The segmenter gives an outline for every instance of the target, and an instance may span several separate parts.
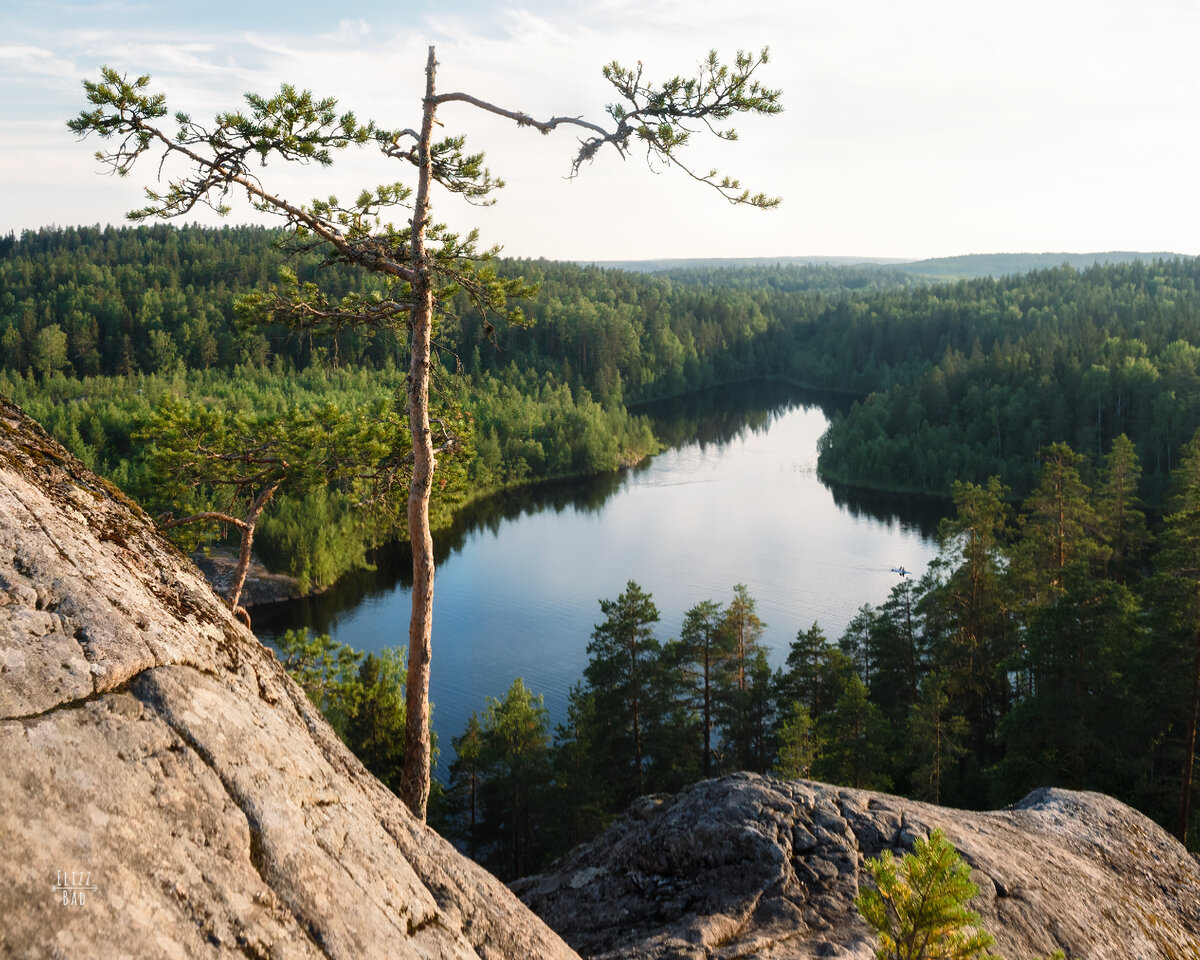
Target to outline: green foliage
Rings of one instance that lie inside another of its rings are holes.
[[[328,634],[310,636],[308,629],[297,631],[289,630],[276,642],[283,666],[330,723],[341,738],[347,739],[349,719],[356,714],[363,695],[363,688],[359,676],[359,668],[364,656],[347,645],[333,641]]]
[[[721,637],[720,644],[727,652],[717,698],[717,715],[722,727],[722,740],[728,755],[726,763],[734,769],[761,772],[767,768],[773,755],[767,740],[767,729],[770,718],[770,677],[761,640],[766,625],[757,614],[757,605],[745,584],[737,584],[718,626]]]
[[[686,612],[679,640],[671,649],[673,667],[678,670],[676,692],[684,707],[697,715],[702,737],[699,768],[704,777],[712,776],[713,771],[713,736],[720,710],[720,698],[726,677],[735,639],[731,632],[722,628],[722,615],[720,605],[711,600],[705,600],[693,606]]]
[[[818,779],[865,789],[888,790],[893,784],[889,772],[889,729],[879,707],[870,701],[868,691],[860,676],[854,674],[850,678],[832,710],[821,718],[817,734],[824,746],[814,767]]]
[[[951,715],[949,697],[946,692],[946,682],[943,676],[935,674],[926,677],[922,685],[921,697],[913,709],[909,725],[911,751],[915,766],[911,776],[911,793],[917,798],[939,804],[942,800],[942,784],[955,763],[967,754],[966,740],[969,728],[966,719],[960,714]]]
[[[457,755],[450,768],[447,827],[451,835],[463,841],[470,853],[506,879],[523,876],[543,865],[547,854],[546,824],[552,812],[548,808],[551,767],[548,713],[540,695],[532,694],[518,677],[501,700],[488,697],[482,724],[474,713],[465,732],[453,741]]]
[[[346,744],[373,774],[394,791],[399,784],[405,736],[405,685],[407,673],[403,648],[386,648],[377,654],[365,654],[332,640],[328,634],[313,636],[306,630],[288,631],[276,642],[281,662]]]
[[[880,960],[987,960],[994,938],[979,928],[979,915],[966,906],[979,889],[970,879],[970,869],[941,831],[935,830],[927,840],[917,840],[911,853],[897,861],[889,850],[879,857],[866,861],[865,867],[876,885],[863,891],[855,900],[856,907],[880,940],[875,956]]]
[[[573,169],[576,173],[581,163],[590,160],[605,143],[614,143],[623,153],[635,138],[649,156],[667,166],[680,166],[689,176],[713,186],[730,202],[765,208],[776,207],[781,200],[759,193],[751,196],[738,180],[719,175],[715,169],[701,175],[683,164],[679,156],[697,130],[716,134],[720,139],[735,140],[738,136],[732,127],[720,129],[713,125],[728,120],[736,111],[769,115],[781,112],[780,91],[763,87],[752,75],[769,60],[766,47],[757,56],[739,51],[732,66],[720,63],[714,50],[701,63],[696,78],[672,77],[658,86],[644,81],[641,61],[631,70],[614,61],[604,67],[603,74],[623,101],[611,104],[607,111],[617,125],[614,131],[584,140]]]
[[[394,648],[386,648],[378,654],[368,654],[361,664],[358,675],[361,692],[359,701],[346,726],[346,743],[372,773],[393,791],[398,792],[402,772],[405,737],[405,685],[407,673],[404,663],[404,651]]]
[[[784,779],[810,778],[815,760],[820,754],[820,743],[817,737],[814,723],[808,707],[794,701],[782,719],[778,736],[778,746],[772,773]]]
[[[838,325],[823,317],[803,330],[802,369],[842,368],[847,382],[863,392],[877,390],[833,424],[823,443],[820,468],[827,477],[870,486],[947,494],[955,480],[979,483],[996,474],[1021,497],[1033,488],[1037,450],[1058,441],[1098,457],[1114,438],[1125,434],[1140,451],[1146,472],[1142,493],[1149,504],[1158,502],[1179,449],[1200,422],[1200,399],[1195,362],[1200,316],[1200,261],[1189,259],[1097,265],[1084,270],[1063,267],[995,280],[983,279],[874,295],[844,302],[838,309]]]
[[[597,719],[609,729],[604,741],[608,751],[605,761],[610,764],[612,786],[620,806],[644,792],[647,761],[651,754],[647,714],[653,668],[661,649],[652,628],[659,619],[659,613],[650,596],[634,581],[630,581],[616,600],[600,599],[600,608],[606,619],[596,625],[587,648],[589,662],[584,672],[585,679],[596,695]]]

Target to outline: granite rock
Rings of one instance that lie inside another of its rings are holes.
[[[887,849],[901,855],[934,829],[942,829],[969,864],[980,892],[972,904],[996,940],[996,951],[1011,960],[1041,956],[1062,948],[1068,957],[1092,960],[1200,960],[1200,862],[1148,818],[1105,795],[1040,789],[1009,809],[986,812],[952,810],[884,794],[807,782],[739,774],[697,784],[672,797],[645,797],[603,835],[556,863],[550,872],[513,884],[520,897],[586,958],[725,960],[750,956],[771,960],[829,957],[873,960],[875,942],[852,903],[864,881],[863,860]]]
[[[347,751],[267,648],[231,616],[192,563],[158,534],[148,516],[110,485],[91,474],[10,403],[0,400],[0,884],[0,955],[7,958],[228,957],[404,957],[485,958],[574,957],[570,949],[500,883],[423,825]]]

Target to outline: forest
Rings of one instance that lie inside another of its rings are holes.
[[[1043,781],[1115,794],[1195,843],[1192,765],[1200,700],[1200,441],[1200,260],[1170,258],[935,283],[895,268],[770,265],[639,274],[544,261],[501,260],[500,271],[536,287],[521,325],[495,327],[462,299],[451,302],[437,329],[437,413],[462,437],[433,500],[437,523],[448,524],[459,506],[517,484],[617,469],[663,446],[636,404],[741,380],[778,378],[855,397],[821,440],[820,473],[841,483],[945,500],[939,559],[921,579],[904,578],[882,606],[861,608],[842,637],[827,638],[817,623],[799,632],[780,671],[768,668],[753,598],[740,586],[725,600],[697,597],[678,638],[659,637],[651,583],[603,600],[567,722],[553,731],[536,693],[519,681],[487,702],[459,737],[437,812],[444,831],[504,876],[528,872],[610,820],[634,798],[732,768],[886,789],[969,808],[1009,802]],[[225,508],[249,495],[221,474],[164,477],[164,457],[191,437],[181,425],[204,421],[212,436],[268,437],[268,417],[364,443],[348,424],[395,423],[406,347],[389,328],[345,330],[323,340],[248,321],[247,297],[315,277],[318,261],[267,229],[168,227],[48,229],[0,239],[0,387],[77,455],[158,514]],[[366,508],[361,479],[303,465],[284,478],[259,524],[254,548],[268,564],[318,588],[369,559],[373,546],[404,533],[393,511]],[[403,656],[363,656],[320,637],[291,636],[280,653],[347,741],[387,783],[402,719]],[[321,281],[334,294],[372,295],[371,280],[326,271]],[[228,526],[176,529],[186,547],[230,537]]]
[[[740,583],[725,597],[696,599],[675,638],[662,635],[652,593],[632,580],[617,597],[600,599],[583,675],[572,689],[565,721],[553,727],[540,696],[519,678],[484,702],[452,742],[454,753],[431,808],[431,822],[501,877],[525,876],[594,835],[642,795],[674,792],[699,778],[745,770],[887,791],[954,807],[994,809],[1046,784],[1110,793],[1150,815],[1195,846],[1200,819],[1192,799],[1200,671],[1200,600],[1200,432],[1182,449],[1161,521],[1150,524],[1136,492],[1141,466],[1127,437],[1115,440],[1090,484],[1080,472],[1085,459],[1060,442],[1042,450],[1034,490],[1014,509],[1000,480],[955,485],[953,513],[939,525],[939,554],[922,577],[904,576],[880,606],[862,605],[839,638],[828,637],[817,622],[798,630],[781,667],[771,668],[755,597]],[[324,637],[291,633],[281,643],[286,662],[355,749],[385,782],[399,774],[391,746],[403,735],[403,701],[378,680],[385,669],[402,685],[402,657],[396,650],[365,657]]]

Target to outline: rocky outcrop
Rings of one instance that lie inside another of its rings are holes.
[[[672,798],[644,798],[603,835],[556,864],[554,872],[513,885],[521,897],[584,956],[636,960],[655,958],[873,958],[874,941],[852,904],[863,878],[862,861],[886,849],[905,853],[916,839],[940,827],[969,863],[980,893],[972,904],[997,942],[995,950],[1011,960],[1045,955],[1061,947],[1069,957],[1100,960],[1200,960],[1200,864],[1154,823],[1121,803],[1099,794],[1040,789],[1012,808],[993,812],[956,811],[871,792],[742,774],[694,785]]]
[[[157,534],[151,521],[119,492],[87,471],[9,403],[0,401],[0,957],[572,957],[572,952],[504,887],[421,824],[344,747],[267,650],[230,615],[189,560]]]

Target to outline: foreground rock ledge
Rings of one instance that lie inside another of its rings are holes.
[[[1104,795],[1056,790],[1038,790],[1010,809],[992,812],[956,811],[878,793],[740,774],[695,785],[670,798],[644,798],[607,832],[558,863],[554,872],[515,883],[517,893],[582,955],[600,958],[811,958],[816,957],[873,958],[874,941],[852,904],[862,878],[861,861],[884,850],[907,851],[916,839],[940,827],[969,863],[981,893],[972,904],[997,940],[996,950],[1010,960],[1044,955],[1061,947],[1069,957],[1093,960],[1200,960],[1200,863],[1148,818]]]
[[[191,562],[157,534],[149,518],[113,488],[84,469],[14,406],[0,399],[0,957],[417,957],[494,958],[573,957],[568,947],[497,881],[427,829],[344,748],[268,650],[228,614]]]

